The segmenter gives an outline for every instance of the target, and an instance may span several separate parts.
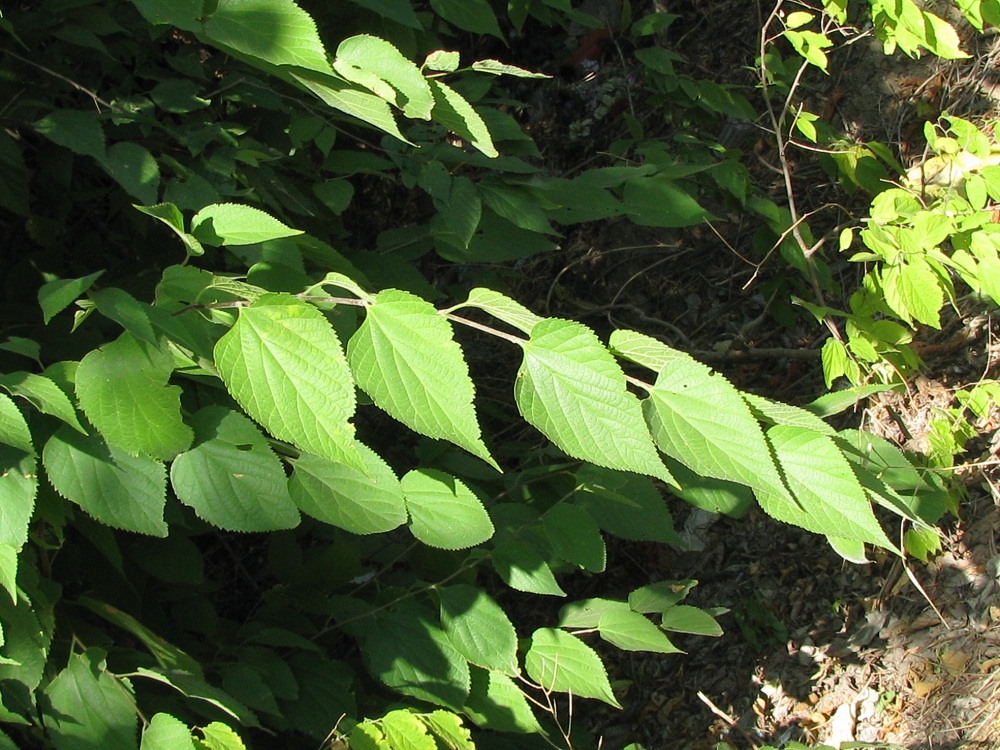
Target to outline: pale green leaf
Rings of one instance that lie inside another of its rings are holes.
[[[658,373],[668,365],[679,363],[690,363],[696,361],[686,353],[672,348],[650,336],[626,329],[619,329],[612,332],[609,341],[610,350],[617,355]]]
[[[892,265],[883,268],[881,277],[885,303],[907,323],[913,320],[940,329],[940,310],[946,301],[937,276],[926,261],[918,258],[911,258],[910,262]]]
[[[316,285],[317,287],[334,286],[350,292],[360,299],[374,304],[376,297],[368,292],[356,282],[352,279],[341,273],[335,272],[328,272],[320,282]]]
[[[664,610],[661,622],[661,627],[668,631],[715,637],[723,635],[723,631],[713,617],[703,610],[687,605],[676,605]]]
[[[542,729],[533,713],[524,693],[512,679],[506,675],[498,672],[490,672],[474,667],[471,671],[471,690],[463,711],[478,725],[493,731],[520,733],[542,733]]]
[[[677,359],[661,368],[653,390],[643,406],[658,446],[664,453],[689,467],[697,474],[739,483],[791,499],[781,479],[759,424],[739,392],[721,375],[693,360]]]
[[[483,442],[473,406],[474,389],[460,346],[454,341],[451,324],[429,303],[410,293],[398,290],[386,290],[378,294],[374,304],[367,309],[365,321],[348,343],[348,357],[358,384],[370,396],[377,406],[416,431],[436,439],[447,439],[497,467]]]
[[[504,63],[494,59],[485,59],[473,63],[471,69],[477,71],[497,75],[509,75],[521,78],[552,78],[548,74],[533,72],[516,66]]]
[[[767,436],[797,502],[792,502],[779,495],[764,491],[757,491],[758,501],[765,512],[777,519],[817,533],[876,544],[891,550],[895,550],[876,519],[864,490],[859,483],[844,455],[829,437],[804,428],[776,425],[768,430]]]
[[[481,501],[459,480],[443,472],[432,469],[417,469],[407,473],[400,482],[410,516],[410,528],[415,537],[429,546],[453,550],[470,548],[493,537],[494,527]]]
[[[404,709],[399,709],[388,712],[381,720],[381,728],[389,745],[395,750],[437,750],[437,745],[433,737],[429,734],[427,726],[413,713]]]
[[[236,325],[220,339],[215,348],[216,365],[228,390],[247,412],[276,438],[289,441],[307,452],[361,468],[354,445],[353,425],[348,422],[357,407],[353,380],[339,340],[328,320],[315,308],[290,296],[269,294],[242,310]]]
[[[447,21],[460,29],[478,34],[490,34],[500,39],[504,39],[497,23],[497,17],[496,13],[486,0],[431,0],[431,6],[435,12]]]
[[[849,539],[837,536],[827,535],[827,540],[834,551],[846,561],[853,564],[862,565],[869,562],[866,554],[864,542],[854,539]]]
[[[229,203],[207,205],[192,218],[191,231],[192,235],[204,244],[212,246],[227,245],[246,245],[303,234],[301,230],[291,228],[258,208],[241,204]]]
[[[663,631],[643,615],[626,607],[607,611],[601,616],[598,626],[599,632],[602,638],[621,649],[631,651],[645,651],[666,654],[683,652],[673,645]]]
[[[47,282],[41,286],[38,292],[38,298],[42,310],[44,323],[48,324],[54,316],[71,304],[90,288],[94,281],[102,275],[104,271],[98,271],[87,276],[76,279],[56,280]]]
[[[650,176],[639,177],[626,183],[623,190],[623,200],[626,214],[638,225],[670,228],[692,226],[715,218],[711,213],[701,207],[691,195],[662,173]]]
[[[635,611],[647,614],[657,612],[664,613],[675,606],[686,597],[691,590],[697,585],[697,581],[690,580],[675,580],[661,581],[643,586],[630,593],[628,599],[629,607]]]
[[[291,0],[219,0],[216,8],[204,22],[204,34],[211,43],[231,49],[253,60],[260,59],[277,66],[288,65],[328,73],[331,69],[314,20]]]
[[[466,140],[473,146],[487,156],[493,158],[499,156],[485,122],[468,101],[456,91],[438,79],[428,79],[436,103],[432,114],[433,119]],[[463,4],[467,0],[460,0]]]
[[[497,545],[491,557],[491,561],[500,578],[513,589],[530,593],[557,596],[567,595],[558,584],[547,562],[529,541],[514,538],[506,540]]]
[[[0,444],[0,544],[6,545],[18,552],[28,539],[28,528],[34,508],[34,503],[38,487],[38,481],[35,455],[5,444]]]
[[[97,436],[85,436],[67,426],[57,431],[46,444],[43,453],[43,463],[49,480],[59,494],[77,504],[90,515],[108,526],[158,536],[167,536],[167,526],[163,519],[166,496],[166,471],[163,464],[145,455],[134,456],[123,450],[109,446]]]
[[[171,482],[178,499],[193,508],[200,518],[217,527],[233,531],[253,532],[292,528],[299,523],[299,514],[289,494],[284,468],[257,427],[243,415],[222,406],[207,406],[190,418],[196,437],[195,446],[175,458],[171,468]]]
[[[369,35],[357,35],[340,42],[334,64],[336,71],[347,80],[369,88],[368,79],[372,76],[390,85],[400,96],[391,95],[392,102],[402,110],[405,116],[416,119],[429,120],[434,106],[434,98],[429,85],[417,66],[401,54],[397,48],[385,40]],[[380,92],[373,89],[374,94]]]
[[[194,750],[190,732],[187,726],[177,718],[165,713],[157,713],[152,718],[142,734],[140,750]]]
[[[303,512],[324,522],[357,534],[370,534],[390,531],[407,522],[406,505],[398,479],[387,464],[374,451],[360,443],[354,443],[363,468],[359,469],[306,453],[294,461],[294,472],[289,482],[289,490],[294,501]]]
[[[576,637],[561,630],[549,628],[540,628],[533,633],[530,647],[525,656],[525,668],[529,676],[546,690],[569,693],[576,697],[596,698],[617,708],[621,707],[613,693],[604,666],[596,652]]]
[[[529,335],[534,326],[543,319],[516,301],[500,292],[480,287],[476,287],[470,291],[465,302],[450,308],[449,312],[466,307],[475,307],[516,328]]]
[[[104,133],[98,113],[75,110],[57,110],[34,123],[34,129],[58,145],[63,146],[78,154],[93,157],[101,162],[106,156]]]
[[[470,731],[463,725],[462,718],[450,712],[443,710],[436,710],[428,714],[420,714],[419,719],[423,721],[445,750],[475,750]]]
[[[8,592],[12,601],[16,601],[18,595],[17,588],[17,574],[19,554],[19,549],[4,543],[0,543],[0,585]],[[0,655],[0,675],[3,675],[4,656]],[[0,629],[0,641],[2,641],[2,629]],[[20,663],[14,662],[13,666],[18,667]],[[9,621],[3,620],[4,624]]]
[[[457,70],[460,64],[460,53],[455,51],[436,50],[427,55],[423,67],[429,70],[443,72],[453,72]]]
[[[615,611],[630,611],[629,605],[623,601],[598,598],[590,598],[566,604],[560,609],[558,626],[562,628],[580,628],[590,630],[597,628],[605,614]]]
[[[660,492],[649,478],[586,465],[577,474],[577,486],[573,502],[585,510],[603,530],[621,538],[636,541],[655,541],[683,546],[683,542],[674,529],[672,517]]]
[[[199,750],[246,750],[245,746],[236,731],[226,724],[219,722],[212,722],[199,729],[202,737]]]
[[[34,455],[34,448],[30,431],[24,417],[12,399],[4,394],[0,394],[0,444],[5,444],[26,453]]]
[[[52,709],[46,713],[46,728],[58,750],[92,750],[99,747],[129,750],[137,747],[138,716],[134,708],[134,698],[129,684],[106,671],[104,660],[106,654],[101,649],[93,648],[82,654],[71,654],[66,668],[59,673],[44,690]]]
[[[115,181],[130,195],[143,203],[153,204],[158,200],[160,179],[159,167],[155,158],[144,146],[127,141],[123,141],[114,144],[107,149],[107,155],[102,161],[102,165]]]
[[[125,333],[117,340],[89,353],[79,364],[76,375],[76,391],[83,411],[109,444],[129,453],[144,453],[160,459],[169,460],[192,445],[193,433],[181,418],[180,405],[181,387],[166,385],[174,367],[171,355]]]
[[[291,71],[290,76],[302,86],[310,91],[329,106],[354,117],[393,136],[402,142],[410,143],[401,132],[389,104],[383,99],[367,91],[356,89],[353,85],[336,78],[303,71]]]
[[[606,564],[606,551],[604,541],[599,528],[592,515],[576,505],[561,503],[548,510],[543,519],[545,531],[555,554],[567,561],[593,572],[603,572]]]
[[[751,409],[755,418],[777,424],[782,424],[807,428],[826,435],[832,435],[837,432],[828,424],[811,412],[802,408],[778,402],[753,394],[741,392],[741,395]]]
[[[438,588],[441,605],[441,624],[451,643],[467,661],[485,669],[501,672],[512,676],[518,674],[517,653],[517,634],[508,617],[498,604],[482,590],[474,586],[461,584]]]
[[[355,725],[350,734],[349,741],[349,746],[350,750],[392,750],[381,731],[377,726],[366,722],[362,722]]]
[[[617,363],[591,330],[579,323],[547,318],[533,328],[530,340],[523,346],[524,358],[515,382],[515,397],[520,412],[527,420],[570,456],[589,461],[600,466],[655,476],[672,483],[672,478],[660,459],[649,433],[643,422],[639,400],[627,391],[625,377]]]
[[[402,606],[391,614],[378,618],[363,641],[362,648],[370,671],[388,686],[404,694],[459,711],[469,694],[470,684],[469,666],[466,661],[452,645],[444,631],[433,624],[431,612],[411,606]]]

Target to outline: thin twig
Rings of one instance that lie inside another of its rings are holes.
[[[727,725],[736,730],[748,741],[755,750],[761,746],[758,740],[732,717],[717,707],[702,691],[697,691],[697,697],[708,707],[711,712],[724,721]]]

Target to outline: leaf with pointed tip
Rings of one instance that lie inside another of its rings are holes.
[[[773,401],[751,393],[740,393],[756,418],[775,424],[782,424],[807,428],[826,435],[833,435],[837,432],[827,423],[806,409]]]
[[[626,607],[607,611],[602,615],[598,624],[599,633],[603,639],[623,650],[636,651],[646,651],[666,654],[683,652],[671,643],[661,629],[643,615]]]
[[[410,528],[415,537],[429,546],[454,550],[470,548],[491,538],[494,532],[493,524],[481,501],[459,480],[441,471],[430,469],[417,469],[407,473],[400,482],[410,516]]]
[[[401,132],[390,105],[382,98],[333,76],[304,71],[291,70],[288,75],[303,87],[310,91],[326,104],[340,111],[357,118],[393,136],[404,143],[410,143]]]
[[[171,459],[191,445],[194,433],[182,420],[180,408],[181,387],[166,385],[173,370],[173,358],[169,353],[125,333],[117,340],[87,354],[78,366],[76,376],[76,392],[83,411],[109,444],[129,453],[142,453],[164,460]]]
[[[714,618],[703,610],[689,605],[677,605],[664,610],[660,627],[668,631],[715,637],[723,636],[723,631]]]
[[[547,691],[566,692],[578,697],[597,698],[617,708],[621,707],[612,691],[605,668],[596,652],[576,637],[564,631],[551,628],[540,628],[532,634],[530,647],[525,656],[525,668],[529,676]]]
[[[498,468],[483,442],[473,404],[474,388],[461,348],[454,340],[451,324],[428,302],[408,292],[386,289],[378,294],[374,304],[367,309],[365,320],[347,345],[348,358],[358,384],[381,409],[416,431],[433,438],[449,440]]]
[[[471,290],[466,301],[450,309],[449,312],[466,307],[475,307],[483,310],[498,319],[520,330],[524,333],[530,335],[532,328],[543,319],[519,303],[504,294],[485,288],[478,287]]]
[[[286,476],[282,465],[255,424],[241,414],[222,406],[208,406],[196,413],[191,420],[197,437],[194,447],[176,457],[171,467],[171,482],[178,499],[193,508],[199,517],[217,527],[233,531],[253,532],[292,528],[299,523],[299,514],[288,492]]]
[[[293,229],[260,209],[247,205],[231,203],[209,205],[199,211],[192,219],[191,234],[200,242],[210,246],[231,245],[246,245],[303,234],[301,230]]]
[[[195,750],[188,727],[178,719],[166,713],[157,713],[152,718],[142,734],[140,750]]]
[[[508,617],[498,604],[482,590],[475,586],[460,584],[438,589],[441,603],[441,624],[451,643],[470,663],[486,669],[502,672],[512,676],[518,674],[517,653],[517,634]]]
[[[34,124],[34,129],[58,145],[63,146],[78,154],[92,157],[100,161],[105,158],[106,151],[104,134],[99,113],[95,111],[65,110],[55,110]]]
[[[524,358],[515,382],[515,397],[520,412],[526,419],[569,455],[604,467],[652,475],[673,483],[672,477],[660,459],[643,419],[639,400],[627,391],[625,376],[615,360],[590,329],[576,322],[546,318],[533,328],[530,340],[523,346]]]
[[[308,452],[362,469],[354,444],[354,428],[348,421],[355,412],[356,400],[352,377],[339,340],[329,321],[315,307],[287,295],[266,294],[242,311],[235,325],[220,339],[215,348],[216,365],[227,388],[248,414],[278,439],[286,440]]]
[[[166,498],[166,470],[163,464],[145,455],[134,456],[106,443],[96,435],[85,436],[65,425],[48,440],[43,451],[43,464],[50,482],[59,494],[75,503],[95,519],[109,526],[156,536],[166,536],[168,529],[163,517]]]
[[[804,428],[776,425],[768,429],[767,436],[798,503],[791,502],[778,495],[761,491],[757,493],[758,501],[765,512],[777,519],[817,533],[870,543],[896,551],[875,517],[866,494],[845,457],[831,438]]]
[[[290,494],[300,510],[317,519],[356,534],[370,534],[390,531],[407,522],[406,504],[399,481],[384,460],[368,447],[356,441],[355,448],[363,466],[362,470],[304,452],[294,463],[294,472],[289,482]]]
[[[505,583],[513,589],[530,593],[558,596],[567,596],[556,580],[548,563],[531,542],[513,537],[498,544],[490,560],[498,574]]]
[[[386,714],[381,720],[381,728],[390,747],[402,750],[437,750],[437,745],[434,739],[430,734],[427,727],[416,715],[405,709],[396,709]]]
[[[0,375],[0,385],[6,389],[13,395],[26,399],[40,412],[54,416],[85,434],[85,430],[80,423],[75,410],[67,395],[49,378],[36,374],[19,371]]]
[[[34,502],[38,487],[36,460],[34,453],[28,453],[6,444],[0,444],[0,543],[19,551],[28,538],[28,528],[34,508]]]
[[[739,392],[724,377],[698,362],[675,359],[661,369],[649,398],[644,402],[644,410],[659,448],[669,456],[684,464],[700,475],[736,482],[792,500],[788,489],[784,486],[760,426]]]
[[[469,696],[463,710],[476,724],[490,730],[517,733],[543,733],[542,728],[533,713],[524,693],[512,679],[503,673],[486,671],[473,666],[471,670],[471,687]]]
[[[414,63],[402,55],[394,45],[380,38],[365,34],[348,37],[339,45],[333,67],[343,78],[380,93],[368,85],[371,77],[391,86],[389,99],[401,109],[406,117],[425,120],[429,120],[434,106],[434,98],[426,79]],[[393,90],[399,93],[401,98],[396,97]]]
[[[463,725],[462,718],[450,712],[443,710],[436,710],[428,714],[420,714],[419,718],[437,739],[440,746],[449,750],[476,750],[469,729]]]
[[[562,628],[581,628],[590,630],[597,628],[605,614],[614,611],[630,611],[629,604],[623,601],[600,598],[591,598],[566,604],[560,609],[558,626]]]
[[[467,141],[486,156],[494,158],[499,156],[486,123],[470,103],[455,90],[438,79],[427,79],[434,95],[435,105],[432,115],[435,120]]]
[[[87,276],[76,279],[59,279],[47,282],[41,286],[38,292],[38,298],[43,314],[43,322],[47,325],[53,317],[71,304],[90,288],[94,282],[105,272],[98,271]]]

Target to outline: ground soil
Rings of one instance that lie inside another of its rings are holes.
[[[601,585],[626,590],[653,580],[695,578],[699,583],[688,601],[703,608],[722,607],[723,637],[678,639],[686,656],[603,653],[622,694],[623,712],[587,707],[579,717],[610,749],[638,743],[650,750],[710,748],[722,740],[742,749],[795,740],[833,745],[853,741],[890,743],[914,750],[1000,748],[1000,532],[997,422],[983,422],[964,469],[955,473],[966,492],[957,514],[943,525],[943,551],[927,563],[876,555],[868,565],[848,565],[819,537],[775,522],[756,511],[740,520],[720,519],[703,529],[682,505],[675,508],[678,521],[701,535],[704,551],[683,553],[654,545],[619,544],[610,549],[609,570]],[[770,274],[783,272],[749,263],[754,227],[735,217],[716,226],[718,236],[704,227],[669,233],[613,222],[585,228],[567,237],[558,253],[522,265],[515,296],[540,313],[580,319],[600,330],[626,326],[656,335],[716,367],[740,387],[786,401],[807,401],[824,391],[817,349],[824,333],[806,320],[783,328],[764,315],[768,301],[760,290]],[[993,110],[993,39],[968,36],[972,60],[949,64],[884,56],[874,40],[862,40],[832,54],[831,76],[810,78],[805,87],[811,106],[854,137],[889,142],[906,164],[920,158],[922,123],[944,109],[981,119]],[[1000,374],[1000,344],[996,317],[978,310],[954,317],[943,332],[923,331],[928,367],[906,394],[882,396],[843,418],[902,444],[901,423],[918,439],[933,408],[949,404],[954,389]],[[754,2],[672,2],[669,10],[682,16],[661,41],[687,56],[691,73],[739,85],[752,96],[758,15]],[[849,200],[805,157],[795,164],[796,184],[812,204]],[[782,187],[767,165],[774,152],[766,131],[758,130],[747,145],[747,166],[781,203]],[[533,133],[566,170],[595,155],[547,144],[541,124]]]

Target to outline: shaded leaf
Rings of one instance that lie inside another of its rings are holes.
[[[494,527],[481,501],[459,480],[443,472],[432,469],[417,469],[407,473],[400,482],[410,516],[410,528],[415,537],[429,546],[445,549],[465,549],[484,542],[493,536]]]
[[[604,666],[596,652],[576,637],[561,630],[541,627],[532,634],[530,647],[525,656],[525,669],[530,677],[547,690],[570,693],[577,697],[597,698],[617,708],[621,707],[613,693]]]
[[[483,591],[475,586],[461,584],[438,589],[441,603],[441,623],[452,644],[467,661],[482,668],[514,675],[518,674],[517,655],[517,634],[508,617],[498,604]]]

